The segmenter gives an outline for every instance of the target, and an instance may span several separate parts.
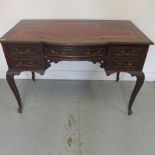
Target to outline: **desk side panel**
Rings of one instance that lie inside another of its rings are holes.
[[[109,46],[107,62],[105,70],[113,72],[120,71],[124,72],[133,71],[142,71],[144,65],[148,50],[149,46],[150,45],[111,45]]]
[[[46,68],[45,57],[44,59],[42,44],[34,43],[2,43],[3,50],[6,58],[9,69],[13,70],[24,71],[34,71],[43,70]]]

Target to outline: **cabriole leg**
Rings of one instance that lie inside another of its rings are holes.
[[[15,83],[14,78],[15,75],[19,75],[20,73],[14,71],[8,70],[6,74],[6,78],[9,85],[16,98],[19,108],[18,107],[18,112],[21,113],[22,113],[22,104],[20,96],[17,88]]]
[[[128,108],[128,115],[131,115],[132,113],[132,106],[135,99],[138,93],[144,82],[145,78],[145,76],[143,72],[138,72],[136,73],[131,73],[132,76],[136,76],[137,80],[136,79],[136,83],[130,98]]]

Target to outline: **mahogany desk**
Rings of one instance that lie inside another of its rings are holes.
[[[18,75],[24,71],[31,71],[33,80],[35,79],[34,72],[38,73],[43,74],[50,65],[52,62],[56,63],[60,61],[90,61],[94,63],[100,63],[100,67],[105,69],[106,75],[109,75],[116,72],[126,72],[132,75],[138,77],[133,91],[130,98],[128,108],[128,114],[131,115],[132,113],[132,105],[140,89],[143,84],[145,76],[142,71],[143,67],[149,47],[153,42],[142,33],[131,21],[122,20],[52,20],[22,20],[8,32],[0,39],[6,59],[9,68],[6,74],[7,81],[15,96],[17,100],[19,108],[18,110],[21,114],[22,110],[22,104],[20,96],[14,80],[14,75]],[[119,73],[117,79],[117,81],[119,77]]]

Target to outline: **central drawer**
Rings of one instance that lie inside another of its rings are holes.
[[[102,57],[102,58],[107,56],[107,48],[108,50],[107,46],[57,46],[48,45],[44,46],[44,48],[45,56],[50,57],[61,57],[59,58],[65,57],[69,57],[71,58],[78,57],[84,58],[95,57],[93,58],[98,57]]]

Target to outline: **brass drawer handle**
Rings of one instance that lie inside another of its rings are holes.
[[[105,55],[105,51],[99,50],[95,51],[90,52],[92,51],[87,51],[86,54],[88,56],[100,56]]]
[[[118,66],[133,66],[133,63],[131,62],[118,62],[118,64],[117,62]]]
[[[132,63],[130,62],[129,61],[128,66],[132,66]]]
[[[23,61],[19,61],[18,63],[19,65],[23,65]]]

